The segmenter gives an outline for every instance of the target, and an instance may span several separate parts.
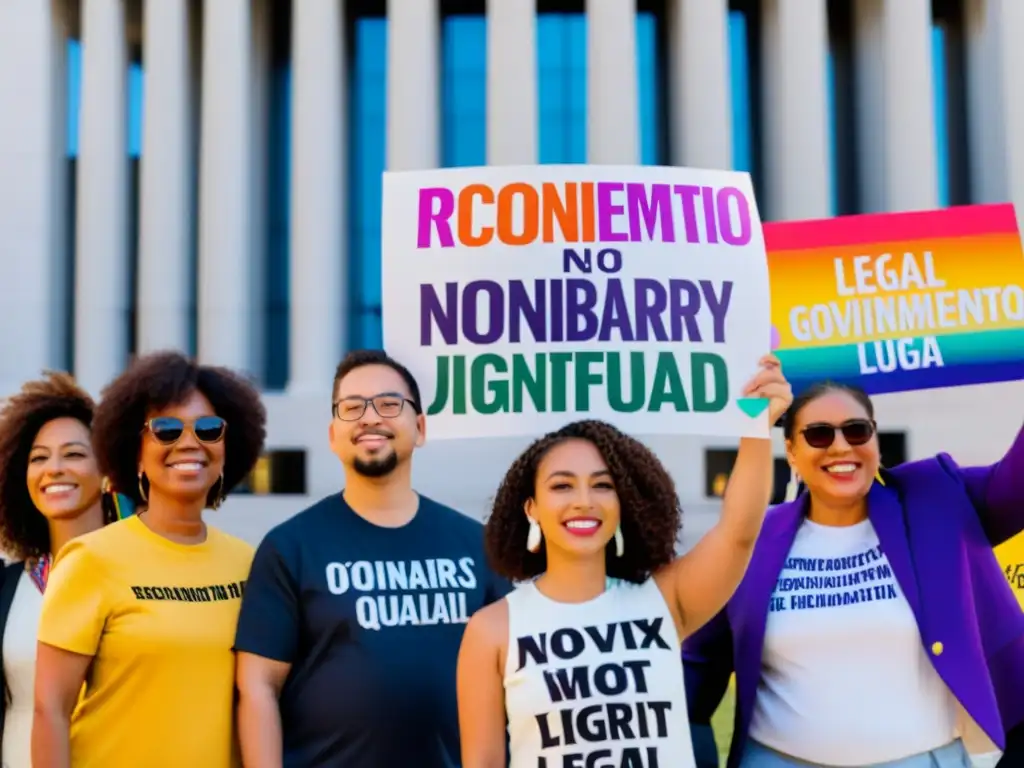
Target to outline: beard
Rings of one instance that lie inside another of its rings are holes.
[[[355,459],[353,463],[353,469],[362,476],[370,478],[380,478],[388,475],[395,470],[398,465],[398,457],[396,452],[392,451],[387,455],[382,457],[369,460]]]

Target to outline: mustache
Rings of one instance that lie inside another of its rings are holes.
[[[379,428],[367,428],[354,435],[351,442],[356,443],[362,436],[374,435],[384,437],[389,439],[393,438],[393,434],[387,430]]]

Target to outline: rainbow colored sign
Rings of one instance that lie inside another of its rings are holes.
[[[872,394],[1024,379],[1024,255],[1013,205],[999,204],[952,208],[939,211],[853,216],[825,220],[764,224],[771,282],[772,340],[795,391],[824,378],[856,384]]]

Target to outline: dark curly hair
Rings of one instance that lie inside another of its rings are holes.
[[[528,552],[526,546],[529,524],[524,511],[525,502],[534,496],[538,466],[552,448],[567,441],[577,439],[589,442],[600,452],[610,471],[620,503],[622,532],[626,545],[623,557],[616,557],[610,546],[606,550],[607,576],[637,583],[643,582],[656,570],[672,561],[682,520],[682,511],[673,480],[657,457],[642,443],[604,422],[593,420],[584,420],[571,423],[537,440],[516,459],[502,481],[485,527],[485,549],[492,569],[513,581],[527,581],[543,573],[547,568],[545,544],[537,553]]]
[[[262,451],[265,438],[266,412],[256,388],[242,376],[226,368],[200,365],[181,353],[172,351],[153,353],[137,358],[128,369],[107,386],[96,410],[93,428],[93,443],[101,470],[109,477],[114,489],[131,499],[137,505],[146,505],[140,494],[137,470],[143,429],[147,418],[152,411],[182,403],[197,390],[210,401],[216,414],[226,421],[224,480],[212,488],[207,502],[211,507],[221,494],[225,495],[249,474]]]
[[[25,383],[18,393],[7,399],[0,411],[0,541],[6,553],[16,560],[41,557],[51,551],[48,522],[31,500],[26,480],[29,456],[36,435],[44,425],[58,418],[74,418],[89,428],[93,422],[95,406],[90,396],[78,386],[70,375],[60,372],[46,372],[41,380]]]

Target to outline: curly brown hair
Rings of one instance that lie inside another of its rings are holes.
[[[44,425],[58,418],[73,418],[90,428],[94,418],[95,404],[91,397],[77,385],[69,374],[61,372],[45,372],[42,379],[24,384],[19,392],[6,400],[0,410],[0,543],[6,553],[16,560],[36,558],[50,552],[49,526],[46,519],[31,500],[26,479],[30,452],[36,436]]]
[[[140,494],[137,470],[143,429],[150,412],[186,401],[197,390],[209,400],[216,414],[227,422],[223,484],[214,484],[207,501],[211,507],[221,493],[225,495],[248,475],[262,452],[265,439],[266,412],[256,388],[242,376],[226,368],[200,365],[180,352],[155,352],[138,358],[107,387],[96,410],[93,428],[93,444],[101,470],[109,477],[114,489],[131,499],[137,505],[146,505]]]
[[[682,511],[673,480],[660,461],[645,445],[609,424],[594,420],[583,420],[571,423],[537,440],[515,460],[502,481],[485,527],[485,549],[492,569],[513,581],[527,581],[543,573],[547,567],[545,545],[535,554],[525,548],[529,525],[524,509],[526,501],[535,495],[537,469],[544,456],[555,446],[573,439],[585,440],[595,446],[608,466],[620,504],[622,533],[627,545],[623,557],[616,557],[610,546],[606,549],[607,576],[640,584],[659,568],[672,561],[682,521]]]

